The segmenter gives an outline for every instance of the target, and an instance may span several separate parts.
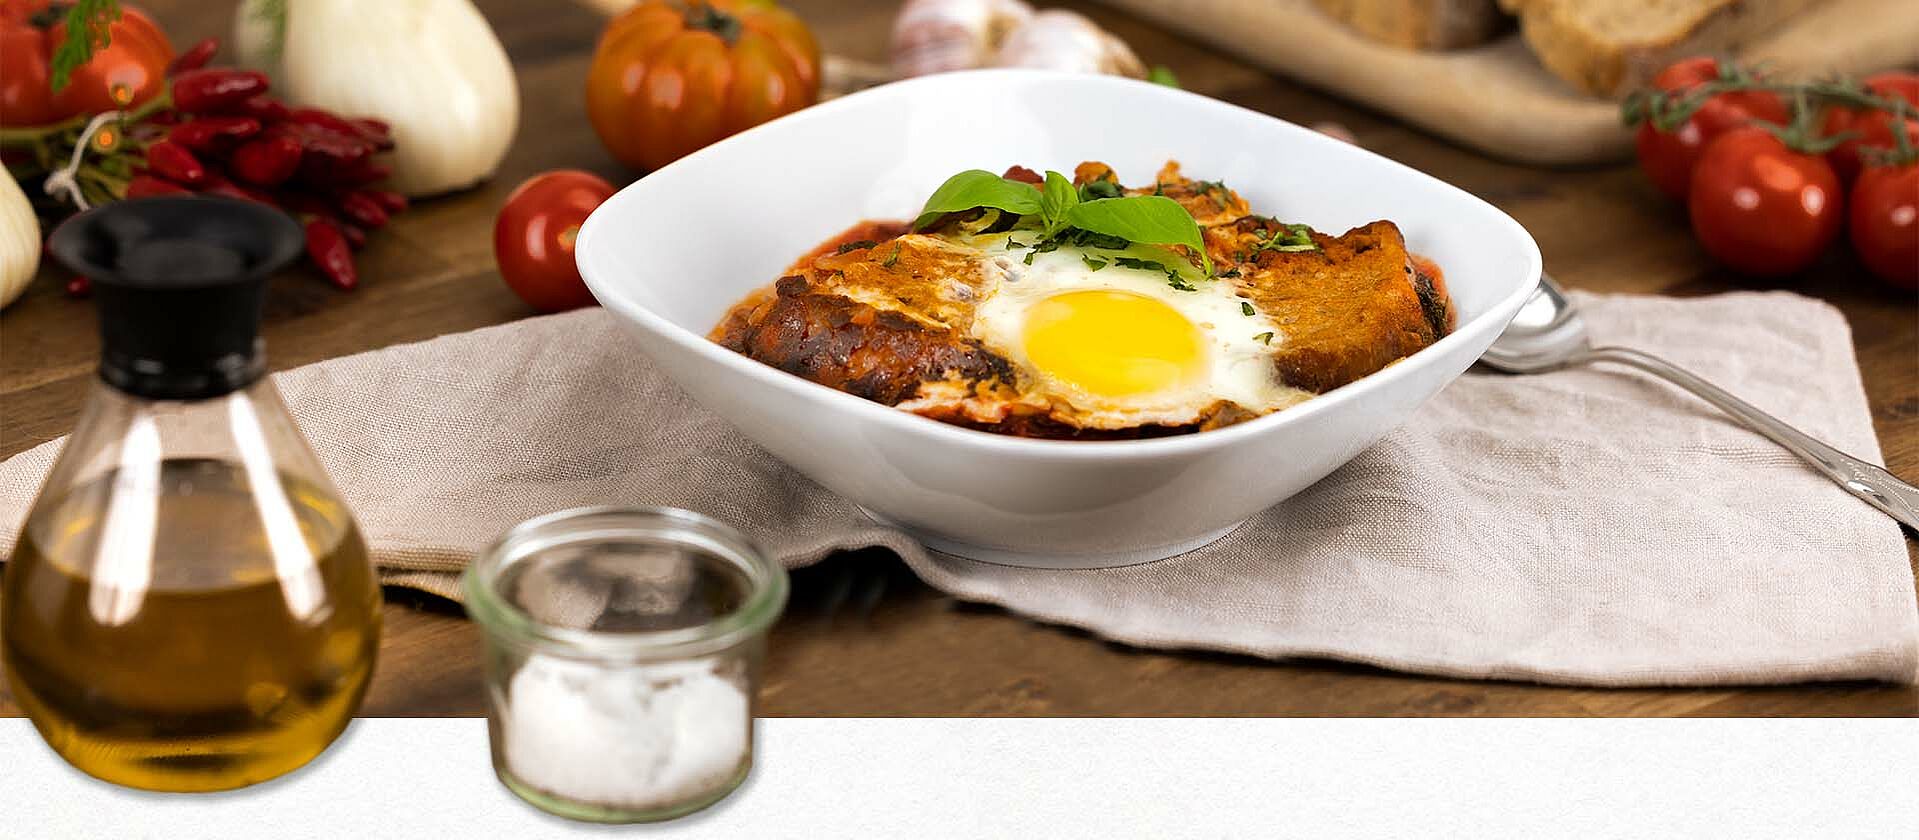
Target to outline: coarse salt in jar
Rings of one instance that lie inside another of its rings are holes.
[[[512,529],[477,559],[464,577],[468,611],[484,630],[492,760],[499,779],[524,800],[562,817],[603,822],[670,820],[723,799],[751,770],[754,697],[767,631],[783,609],[788,587],[785,571],[735,530],[697,513],[676,509],[603,507],[568,510],[532,519]]]

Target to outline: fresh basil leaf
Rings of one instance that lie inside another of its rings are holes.
[[[1041,212],[1041,192],[1032,185],[1007,179],[983,170],[968,170],[950,177],[930,196],[913,223],[913,230],[918,231],[946,214],[984,207],[997,209],[1014,215],[1028,215]]]
[[[1193,217],[1177,201],[1161,196],[1131,196],[1123,198],[1101,199],[1077,204],[1066,213],[1066,220],[1072,226],[1093,232],[1122,238],[1135,243],[1186,246],[1199,256],[1210,274],[1211,260],[1205,249],[1199,228]]]
[[[1080,203],[1080,197],[1072,182],[1059,172],[1048,170],[1041,190],[1040,217],[1043,235],[1050,238],[1067,226],[1066,218],[1071,209]]]

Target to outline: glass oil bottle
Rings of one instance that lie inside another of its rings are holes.
[[[0,653],[11,690],[48,744],[75,767],[110,782],[159,791],[208,791],[245,786],[295,770],[326,748],[347,725],[370,679],[378,642],[381,598],[360,534],[267,377],[257,331],[266,278],[300,252],[300,226],[271,208],[226,199],[171,197],[121,202],[81,214],[60,227],[48,244],[62,263],[93,280],[103,343],[100,373],[74,432],[53,467],[30,513],[0,589]]]

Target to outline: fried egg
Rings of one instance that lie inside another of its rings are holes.
[[[1041,407],[1056,420],[1086,429],[1118,429],[1152,425],[1180,426],[1201,423],[1235,408],[1261,415],[1302,401],[1312,395],[1280,383],[1272,352],[1284,342],[1283,330],[1224,280],[1195,278],[1176,285],[1164,270],[1123,263],[1116,253],[1067,247],[1043,253],[987,247],[978,263],[979,277],[968,333],[986,349],[1007,360],[1020,374],[1020,402]]]

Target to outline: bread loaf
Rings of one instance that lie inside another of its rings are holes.
[[[1430,50],[1454,49],[1482,43],[1501,31],[1506,21],[1493,0],[1313,0],[1321,10],[1363,35],[1377,41],[1404,48]]]
[[[1580,90],[1602,96],[1619,96],[1644,85],[1664,66],[1686,55],[1731,53],[1815,4],[1819,0],[1498,0],[1502,7],[1519,15],[1522,35],[1545,67]]]

